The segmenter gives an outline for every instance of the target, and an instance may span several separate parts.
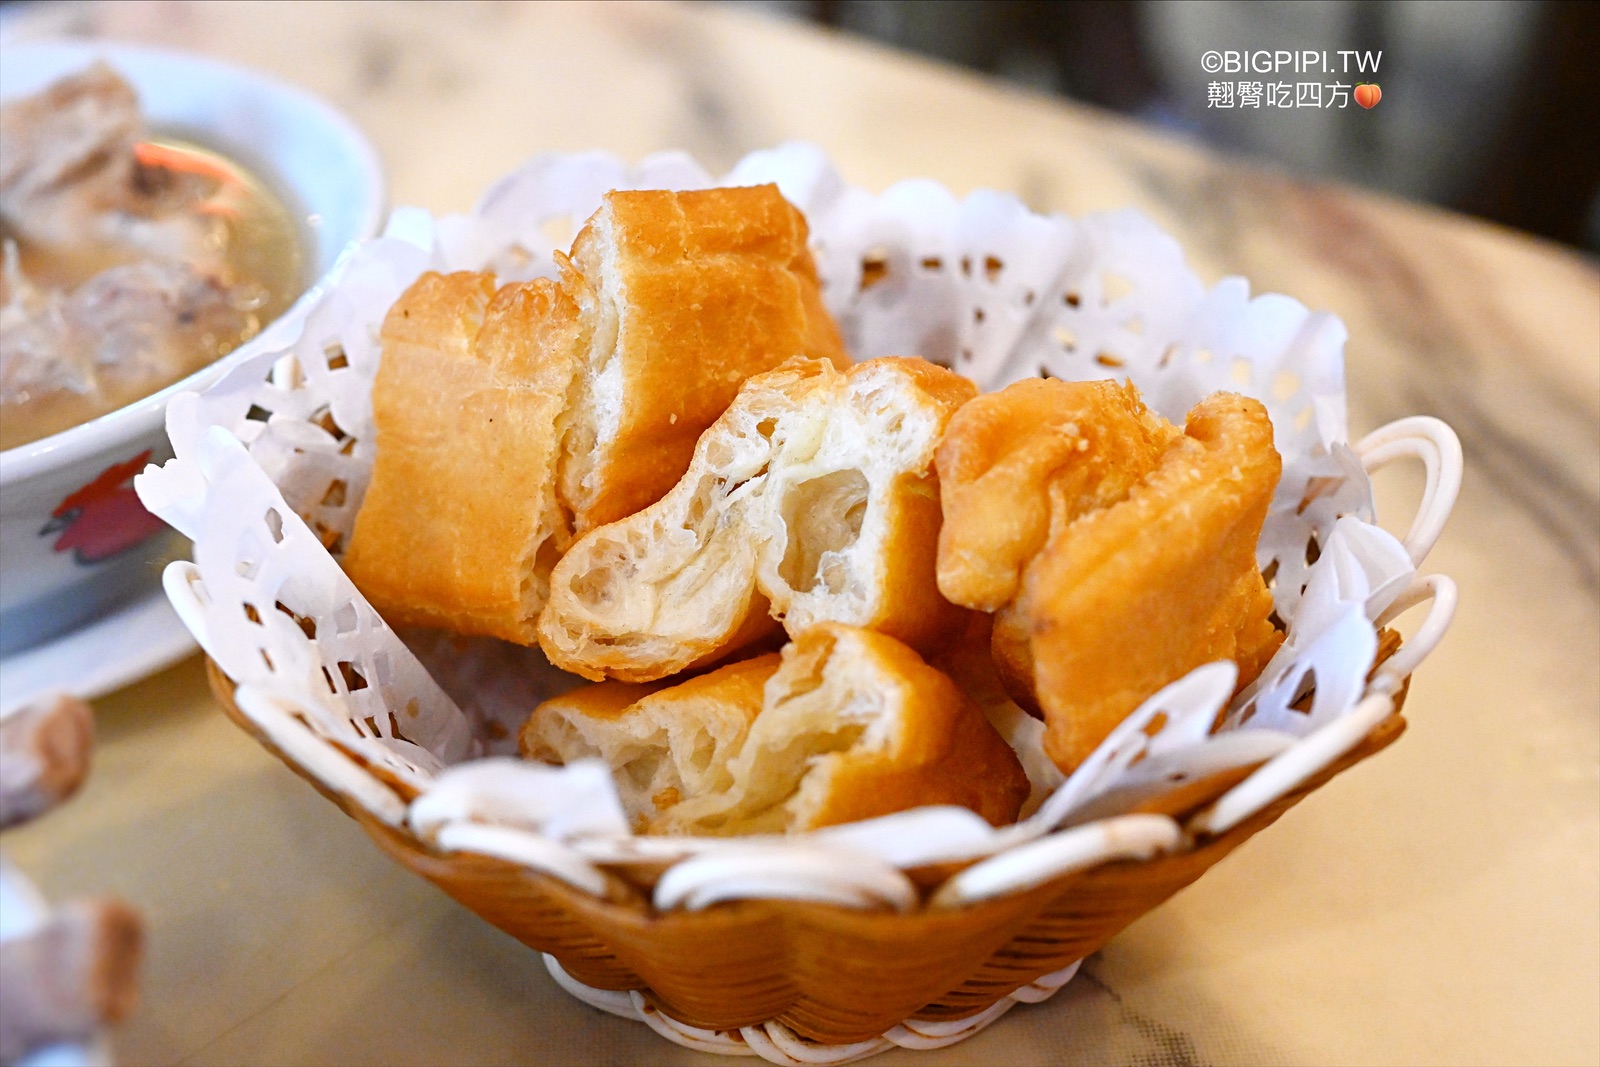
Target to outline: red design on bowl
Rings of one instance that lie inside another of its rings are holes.
[[[139,501],[130,483],[133,477],[143,470],[153,452],[145,450],[126,462],[108,467],[90,482],[66,496],[54,510],[51,519],[40,531],[40,537],[61,534],[52,546],[54,552],[72,552],[76,563],[87,566],[106,560],[138,545],[166,528],[162,521],[149,513]]]

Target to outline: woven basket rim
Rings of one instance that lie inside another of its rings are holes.
[[[272,741],[238,706],[233,697],[238,686],[211,657],[204,657],[210,689],[228,718],[370,833],[376,828],[403,841],[419,856],[436,861],[459,855],[477,855],[483,860],[517,867],[512,861],[459,849],[444,849],[420,836],[407,825],[387,823],[355,800],[336,791]],[[1357,744],[1288,793],[1296,803],[1332,778],[1392,744],[1407,727],[1403,709],[1411,681],[1408,675],[1393,693],[1391,709]],[[319,736],[318,740],[370,776],[406,804],[417,794],[405,784],[364,761],[352,750]],[[1176,851],[1187,852],[1208,847],[1232,834],[1232,828],[1219,834],[1202,829],[1184,835]],[[1209,797],[1185,804],[1171,816],[1177,821],[1204,808]],[[1385,643],[1374,671],[1401,647],[1397,636]],[[948,875],[981,861],[980,857],[936,866]],[[1237,781],[1259,765],[1249,765],[1216,777]],[[623,869],[636,865],[595,859],[596,866]],[[811,907],[847,907],[823,901],[796,901]],[[923,891],[921,903],[926,905],[930,887],[925,880],[918,885]],[[1128,858],[1106,862],[1137,864],[1149,859]],[[627,835],[631,838],[646,837],[667,841],[674,839],[657,835]],[[953,907],[976,907],[985,901],[959,903]],[[538,878],[551,879],[550,874],[528,868]],[[649,904],[646,891],[643,901],[648,910],[658,910]],[[719,907],[742,903],[730,900]],[[526,830],[530,835],[539,836],[536,830]],[[648,885],[634,887],[647,891]]]
[[[1190,838],[1183,849],[1142,859],[1119,860],[1069,872],[1034,887],[951,908],[930,909],[924,899],[915,910],[863,909],[832,902],[780,899],[733,900],[699,911],[655,909],[644,891],[624,892],[612,897],[588,893],[552,875],[493,856],[440,850],[404,826],[392,825],[326,785],[275,745],[234,703],[232,681],[208,658],[208,679],[226,715],[353,819],[383,852],[526,944],[555,958],[569,978],[596,990],[637,991],[650,1008],[684,1026],[719,1032],[776,1022],[805,1040],[838,1046],[877,1038],[905,1020],[938,1023],[977,1018],[1026,985],[1098,950],[1120,930],[1186,886],[1327,781],[1394,743],[1407,726],[1401,710],[1409,685],[1401,683],[1392,710],[1359,744],[1293,790],[1223,833]],[[861,941],[919,943],[956,934],[998,942],[976,965],[1000,969],[1001,978],[958,977],[949,990],[895,1007],[871,1021],[820,1019],[763,1004],[707,1005],[673,988],[682,960],[649,958],[651,949],[664,938],[702,943],[732,931],[793,927],[845,938],[841,957]],[[1083,899],[1113,904],[1088,932],[1053,945],[1025,932],[1053,923],[1052,910],[1072,911]],[[557,912],[576,933],[529,934],[518,926],[516,912]],[[636,965],[648,959],[658,981],[645,981]]]

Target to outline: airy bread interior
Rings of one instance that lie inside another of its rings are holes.
[[[540,705],[522,734],[523,752],[556,763],[596,755],[612,766],[625,809],[640,828],[657,833],[720,835],[790,832],[867,818],[925,804],[963,804],[996,824],[1013,821],[1029,787],[1018,759],[978,709],[947,677],[925,664],[909,647],[885,635],[838,624],[823,624],[805,631],[778,656],[766,655],[663,689],[610,682]]]
[[[762,703],[762,686],[778,668],[779,655],[769,654],[722,668],[671,687],[609,682],[583,687],[539,705],[520,733],[520,747],[525,757],[562,765],[583,758],[600,758],[611,768],[620,799],[636,830],[645,831],[658,813],[686,797],[722,792],[733,785],[727,765],[743,744]]]
[[[726,412],[700,439],[687,473],[661,501],[630,517],[579,537],[552,575],[551,594],[539,623],[539,641],[553,664],[586,676],[640,681],[661,678],[725,654],[765,631],[768,611],[793,634],[820,620],[833,620],[880,629],[912,641],[926,640],[951,625],[955,611],[936,591],[933,574],[939,516],[937,485],[931,469],[934,448],[951,413],[976,392],[969,382],[920,360],[880,359],[857,365],[844,374],[822,361],[799,361],[749,380]]]
[[[848,366],[837,330],[822,304],[803,216],[770,186],[683,192],[611,192],[575,241],[571,259],[557,255],[561,278],[500,287],[489,273],[424,274],[397,302],[382,325],[383,354],[373,392],[378,456],[345,559],[346,570],[385,616],[398,624],[429,625],[532,644],[553,566],[575,535],[656,501],[686,470],[698,435],[722,413],[746,378],[807,354]]]
[[[771,185],[678,192],[643,190],[611,192],[575,239],[564,283],[581,308],[586,332],[564,440],[560,487],[578,534],[635,512],[660,498],[686,470],[699,434],[723,412],[745,379],[800,356],[829,360],[842,368],[850,364],[836,327],[823,307],[804,217]]]

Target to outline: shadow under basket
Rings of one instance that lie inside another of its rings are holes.
[[[648,885],[617,871],[604,898],[535,870],[481,853],[439,851],[404,829],[390,826],[331,790],[274,745],[234,703],[234,683],[208,660],[210,683],[228,716],[354,818],[386,853],[501,930],[557,960],[570,977],[594,989],[638,991],[645,1003],[680,1023],[710,1031],[733,1031],[775,1020],[805,1039],[834,1046],[874,1039],[909,1019],[942,1022],[975,1016],[1020,989],[1097,951],[1121,930],[1189,884],[1328,780],[1393,743],[1404,730],[1405,683],[1393,696],[1394,711],[1348,752],[1286,794],[1219,836],[1196,835],[1176,851],[1076,870],[1024,890],[957,907],[928,907],[926,890],[956,872],[956,866],[907,872],[924,891],[923,903],[907,912],[782,899],[738,900],[695,911],[654,909]],[[1210,804],[1239,779],[1231,775],[1190,785],[1158,808],[1181,823]]]

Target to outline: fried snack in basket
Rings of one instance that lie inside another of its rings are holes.
[[[393,624],[435,626],[529,644],[533,639],[533,622],[548,590],[548,570],[570,540],[567,515],[555,491],[561,440],[558,426],[577,362],[573,347],[579,335],[577,306],[560,287],[547,279],[497,288],[489,273],[424,274],[391,308],[382,327],[383,354],[372,397],[378,447],[373,472],[342,565],[372,604]]]
[[[799,356],[831,360],[842,369],[851,364],[837,328],[823,304],[804,217],[772,185],[681,192],[613,191],[575,239],[570,259],[576,271],[567,277],[585,323],[584,377],[572,403],[560,485],[578,533],[632,514],[663,496],[687,469],[699,435],[727,408],[745,379]]]
[[[663,499],[641,512],[579,538],[552,573],[550,595],[539,621],[539,642],[553,665],[588,677],[648,681],[716,660],[771,629],[768,610],[793,635],[819,621],[838,621],[883,631],[916,646],[936,641],[959,624],[962,614],[939,594],[933,577],[940,513],[932,453],[951,414],[977,392],[971,382],[923,360],[886,358],[863,362],[842,373],[824,361],[800,361],[749,380],[727,412],[702,436],[687,474]]]
[[[979,709],[953,682],[893,637],[837,623],[823,623],[803,631],[781,654],[759,657],[662,690],[603,682],[598,695],[573,694],[541,704],[520,736],[524,754],[561,762],[597,755],[611,765],[626,810],[649,832],[718,835],[799,831],[864,819],[922,805],[951,804],[968,807],[996,825],[1013,821],[1030,787],[1019,760]],[[630,691],[639,697],[619,710]]]
[[[1273,602],[1255,562],[1255,547],[1282,468],[1265,408],[1253,399],[1218,392],[1193,407],[1181,435],[1145,410],[1132,386],[1052,381],[1023,382],[970,404],[953,419],[937,456],[946,502],[939,563],[940,588],[958,602],[996,612],[992,648],[997,667],[1018,702],[1044,712],[1046,753],[1066,772],[1080,764],[1119,722],[1153,692],[1204,663],[1229,658],[1239,665],[1241,686],[1255,677],[1283,639],[1270,620]],[[999,564],[975,562],[983,545],[991,547]],[[1054,404],[1069,417],[1039,417]],[[1030,501],[1048,500],[1047,511]]]
[[[991,651],[993,616],[973,610],[966,627],[956,640],[929,656],[929,663],[946,675],[981,709],[987,719],[1018,756],[1030,783],[1030,791],[1018,816],[1030,816],[1064,780],[1064,775],[1043,750],[1043,723],[1022,708],[1011,696],[997,668]]]
[[[1120,502],[1182,432],[1144,406],[1135,387],[1110,381],[1068,382],[1055,379],[1026,379],[968,405],[952,423],[937,458],[945,520],[941,530],[937,573],[940,589],[951,601],[992,613],[1015,599],[1027,564],[1044,548],[1053,523],[1070,522],[1086,511]]]
[[[571,259],[557,255],[562,278],[497,287],[490,273],[425,274],[395,303],[382,327],[383,353],[372,395],[378,454],[344,562],[354,581],[387,619],[398,624],[436,626],[531,644],[553,565],[575,534],[631,513],[660,497],[686,469],[698,435],[728,406],[744,379],[803,354],[848,364],[836,328],[822,306],[804,218],[771,186],[686,192],[612,192],[574,241]]]
[[[640,684],[608,681],[581,687],[540,704],[518,737],[523,756],[557,765],[593,754],[608,762],[624,809],[638,832],[648,832],[650,822],[662,811],[686,797],[725,791],[733,785],[727,766],[740,749],[762,705],[762,689],[779,665],[779,654],[773,653],[729,665],[671,686],[664,682]]]

